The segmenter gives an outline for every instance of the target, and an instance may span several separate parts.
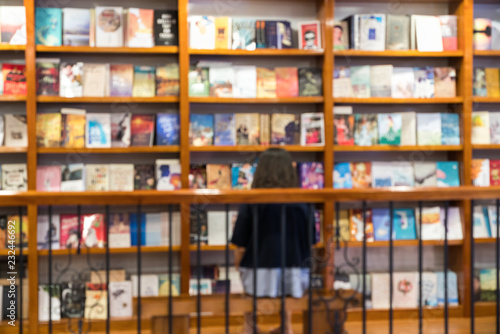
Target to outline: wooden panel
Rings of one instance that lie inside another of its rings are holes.
[[[141,253],[167,253],[169,250],[169,246],[141,246]],[[137,253],[137,246],[122,248],[110,248],[110,254],[133,254]],[[106,249],[104,248],[81,248],[81,254],[106,254]],[[72,254],[77,254],[77,249],[58,249],[56,250],[52,250],[52,255],[55,256],[65,255]],[[38,256],[49,256],[49,251],[47,250],[38,250]],[[173,246],[171,251],[176,252],[180,251],[180,246]]]
[[[320,97],[301,97],[279,98],[227,98],[205,97],[190,97],[189,101],[193,103],[220,103],[243,104],[248,104],[252,103],[257,104],[270,104],[287,103],[306,104],[323,103],[323,96]]]
[[[479,150],[500,150],[500,144],[473,144],[472,147],[472,149]]]
[[[335,151],[351,152],[384,151],[461,151],[464,147],[461,145],[450,145],[428,146],[392,146],[386,145],[364,146],[338,146],[333,146]]]
[[[394,319],[405,319],[407,320],[413,317],[418,317],[418,309],[412,309],[394,309]],[[388,319],[389,315],[389,310],[380,310],[368,309],[367,312],[367,320],[375,320]],[[444,307],[440,307],[436,308],[424,308],[424,316],[426,319],[439,318],[443,318],[444,312]],[[361,309],[348,309],[348,322],[355,321],[361,321],[362,317]],[[457,318],[463,316],[463,310],[462,306],[449,306],[449,316],[452,318]]]
[[[62,147],[48,148],[46,147],[42,148],[38,148],[37,151],[40,154],[66,154],[70,153],[101,154],[116,154],[139,153],[176,153],[180,151],[179,146],[155,146],[149,147],[143,146],[145,147],[124,147],[102,148],[68,148]]]
[[[418,247],[419,241],[417,240],[394,240],[393,243],[394,247]],[[340,243],[341,247],[362,248],[364,244],[360,241],[350,241],[346,243],[344,242]],[[389,248],[389,241],[375,241],[373,242],[367,242],[367,247],[380,247]],[[423,240],[423,246],[444,246],[444,240]],[[463,244],[463,240],[449,240],[448,243],[449,246],[459,246]]]
[[[335,98],[334,100],[335,104],[392,104],[454,104],[463,103],[463,97],[447,98],[408,98],[402,99],[394,98],[378,98],[375,97],[371,98]]]
[[[367,57],[427,57],[441,58],[454,57],[462,57],[465,53],[462,51],[456,51],[434,52],[422,52],[415,50],[394,50],[376,51],[354,50],[335,50],[333,55],[337,56]]]
[[[475,55],[473,56],[493,56],[497,57],[500,56],[500,50],[474,50],[473,54]]]
[[[28,152],[28,148],[26,147],[10,147],[0,146],[0,153],[26,153]]]
[[[242,50],[222,50],[224,49],[207,50],[189,49],[189,54],[194,55],[216,55],[239,56],[319,56],[324,54],[324,51],[311,50],[291,49],[257,49],[252,51]]]
[[[19,95],[0,95],[0,102],[18,102],[27,101],[27,96]],[[26,76],[28,77],[29,73],[27,68],[26,71]],[[28,92],[30,91],[29,89]]]
[[[178,334],[189,334],[190,319],[189,315],[182,316],[173,317],[172,326],[172,332]],[[153,317],[152,322],[152,327],[151,334],[164,334],[169,327],[169,317]]]
[[[248,152],[261,152],[273,147],[283,148],[291,152],[324,152],[324,146],[311,146],[289,145],[273,145],[269,146],[257,145],[238,145],[236,146],[190,146],[190,151],[193,152],[239,152],[243,151]]]
[[[41,103],[175,103],[179,101],[179,97],[162,97],[158,96],[154,97],[80,97],[70,98],[55,96],[37,96],[36,100]]]
[[[174,54],[178,53],[178,47],[174,46],[157,46],[150,48],[139,48],[117,47],[99,47],[77,46],[67,46],[53,47],[40,45],[36,45],[36,52],[47,53],[103,53],[144,54]]]
[[[475,96],[472,98],[472,102],[479,103],[500,103],[500,98],[498,97],[479,97]]]

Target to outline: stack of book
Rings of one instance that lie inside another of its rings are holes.
[[[364,66],[338,67],[334,68],[333,93],[335,98],[347,98],[351,97],[358,98],[383,97],[402,98],[447,98],[456,97],[456,72],[454,67],[427,67],[423,68],[403,67],[393,67],[393,65],[376,65],[372,66],[366,65]]]
[[[27,164],[0,164],[0,190],[9,191],[27,191]]]
[[[477,50],[500,50],[500,21],[483,18],[475,18],[474,21],[473,33],[474,49]]]
[[[334,28],[334,49],[339,50],[351,49],[375,51],[394,50],[404,50],[415,49],[426,52],[432,51],[437,52],[457,50],[457,16],[451,15],[434,16],[424,15],[357,14],[349,17],[340,22],[336,22]]]
[[[21,246],[21,221],[20,216],[16,215],[6,215],[2,214],[0,217],[0,249],[11,249],[16,246]],[[28,220],[27,216],[22,215],[22,243],[23,247],[27,247],[28,243],[29,230],[28,227]],[[11,235],[8,231],[8,226],[14,226],[14,239],[11,239]],[[14,222],[14,224],[9,223],[7,222]]]
[[[471,140],[472,144],[500,144],[500,112],[493,112],[484,111],[480,112],[472,112],[472,136]]]
[[[439,162],[419,162],[400,161],[396,162],[350,162],[337,163],[334,168],[334,188],[340,189],[363,188],[381,188],[402,186],[407,187],[456,187],[460,186],[458,162],[451,161]]]
[[[323,96],[322,81],[322,70],[318,68],[303,68],[291,67],[265,68],[246,65],[234,66],[228,62],[198,62],[195,67],[191,67],[189,74],[189,96],[194,97],[206,97],[211,96],[223,98],[282,98],[304,96]]]
[[[471,175],[473,180],[473,184],[476,186],[488,187],[489,186],[500,186],[500,160],[480,159],[472,159],[472,170]]]
[[[475,205],[473,214],[474,238],[497,238],[496,230],[497,232],[497,221],[496,206],[492,205],[486,206]]]
[[[178,45],[178,15],[177,11],[134,8],[124,9],[120,7],[107,7],[99,6],[91,9],[71,8],[45,8],[37,7],[35,13],[35,33],[37,45],[52,46],[80,46],[103,47],[142,47],[149,48],[158,45]]]
[[[0,6],[0,44],[21,45],[26,45],[27,38],[26,33],[26,12],[24,6]]]
[[[5,114],[0,116],[0,146],[11,147],[19,147],[17,148],[27,147],[27,127],[26,116],[23,115]]]
[[[474,96],[487,97],[500,97],[500,68],[474,68],[474,79],[473,92]]]
[[[178,64],[169,64],[162,66],[140,66],[128,64],[100,64],[77,62],[68,63],[66,62],[60,63],[58,59],[37,59],[37,94],[41,96],[59,96],[68,98],[83,97],[144,97],[167,96],[179,96],[179,71]]]

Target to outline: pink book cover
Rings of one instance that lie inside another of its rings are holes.
[[[60,245],[62,249],[73,248],[77,249],[78,245],[78,215],[73,215],[64,214],[60,216]]]
[[[38,166],[37,168],[36,181],[37,179],[36,186],[37,191],[57,192],[60,191],[61,179],[61,166]]]
[[[82,216],[81,231],[81,245],[89,248],[96,247],[102,248],[106,245],[105,226],[105,220],[103,214],[87,214]]]

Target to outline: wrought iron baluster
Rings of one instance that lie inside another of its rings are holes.
[[[389,235],[390,233],[389,242],[389,272],[390,276],[389,283],[390,284],[389,291],[389,333],[392,334],[393,332],[393,259],[393,243],[394,235],[393,237],[394,219],[394,205],[391,200],[389,204],[390,216],[390,229]]]
[[[225,272],[226,283],[225,288],[225,330],[226,334],[229,334],[229,304],[230,287],[229,270],[229,251],[230,243],[229,236],[230,232],[229,221],[229,206],[227,203],[225,206],[225,215],[226,213],[225,220],[226,238],[225,257],[225,261],[226,265]]]
[[[110,216],[110,212],[109,205],[106,205],[105,209],[106,221],[106,252],[105,256],[106,278],[106,282],[108,291],[107,296],[107,306],[106,329],[106,333],[109,334],[110,332],[110,290],[109,286],[110,280],[110,261],[109,236]]]
[[[81,207],[79,204],[77,207],[78,231],[77,232],[78,239],[77,252],[78,255],[82,254],[81,253],[81,246],[82,234],[81,219]]]
[[[418,235],[419,233],[418,242],[418,257],[419,279],[419,334],[423,334],[423,295],[422,291],[423,285],[422,278],[423,280],[423,253],[422,230],[422,217],[423,205],[422,201],[418,201],[419,219],[419,230]]]
[[[475,329],[475,302],[474,297],[475,299],[474,288],[474,258],[475,254],[474,233],[474,213],[475,201],[471,200],[470,224],[470,244],[471,242],[470,249],[471,258],[470,273],[470,311],[471,315],[470,322],[470,333],[474,333]]]
[[[253,210],[252,214],[253,220],[253,293],[253,310],[252,314],[253,330],[253,334],[258,334],[257,327],[257,282],[258,250],[258,210],[257,205],[254,205],[252,209]]]
[[[137,333],[140,334],[142,329],[141,328],[141,318],[142,314],[141,299],[141,282],[142,268],[141,257],[142,235],[142,214],[141,205],[138,205],[137,208],[137,272],[138,280],[137,278],[138,283],[137,308]]]
[[[444,279],[445,283],[444,294],[445,298],[444,319],[444,326],[445,334],[448,334],[449,328],[449,321],[448,317],[449,313],[448,287],[448,266],[449,268],[448,262],[449,258],[448,251],[449,253],[448,244],[448,221],[449,201],[445,201],[445,208],[444,227],[445,231],[444,236]]]
[[[285,302],[286,298],[285,273],[286,268],[285,264],[286,258],[286,234],[285,236],[286,230],[286,205],[282,203],[281,208],[281,294],[281,334],[285,334],[285,329],[286,321],[285,323],[286,309]]]
[[[51,299],[52,293],[52,255],[53,257],[52,250],[52,230],[51,232],[52,226],[52,206],[49,205],[48,208],[49,233],[48,244],[48,279],[49,301],[49,319],[48,330],[49,334],[52,334],[53,329],[52,326],[52,297]]]
[[[496,254],[495,258],[496,266],[496,333],[499,334],[500,332],[500,280],[499,276],[500,270],[500,216],[500,199],[497,199],[496,202]]]
[[[335,227],[336,245],[336,250],[339,250],[340,248],[340,208],[340,204],[341,203],[337,202],[335,204]]]
[[[307,230],[308,232],[308,249],[311,255],[310,257],[309,272],[308,300],[308,315],[307,313],[308,321],[308,333],[311,334],[313,333],[312,312],[312,276],[314,265],[313,259],[312,248],[314,243],[316,230],[315,225],[314,217],[315,211],[314,205],[311,203],[310,208]]]
[[[169,281],[169,285],[168,308],[169,312],[168,317],[169,317],[168,322],[168,333],[173,334],[173,306],[172,285],[172,273],[173,269],[172,266],[173,252],[172,248],[173,244],[173,236],[172,232],[173,230],[172,223],[173,225],[172,216],[172,205],[169,205],[169,242],[168,259]]]
[[[365,334],[366,332],[366,279],[367,263],[366,259],[367,255],[367,246],[366,223],[366,212],[367,208],[366,201],[362,202],[363,226],[363,233],[362,256],[362,289],[361,287],[362,295],[362,333]]]
[[[200,217],[202,209],[200,205],[197,209],[197,250],[196,255],[197,277],[197,334],[201,334],[201,217]]]

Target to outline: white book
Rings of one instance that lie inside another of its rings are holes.
[[[402,121],[401,142],[401,146],[412,146],[416,145],[416,112],[403,112],[400,113]]]
[[[416,308],[418,305],[418,281],[419,277],[418,272],[395,272],[393,275],[393,308]]]
[[[448,240],[463,240],[463,236],[462,221],[460,209],[459,207],[449,207],[448,210]],[[441,209],[440,216],[443,227],[445,225],[444,221],[445,217],[445,208],[441,207],[440,211]]]
[[[215,33],[216,35],[215,26],[215,18],[212,16],[190,16],[189,19],[189,31],[190,49],[215,49]]]
[[[109,191],[134,191],[134,164],[109,164]]]
[[[416,187],[437,187],[437,174],[436,176],[437,167],[436,162],[428,162],[423,161],[423,162],[414,162],[415,184]]]
[[[27,127],[26,116],[22,115],[17,115],[7,114],[3,117],[5,117],[5,139],[4,139],[6,147],[27,147],[28,143],[27,136]]]
[[[445,220],[440,217],[441,211],[440,207],[436,206],[434,207],[423,207],[422,210],[422,227],[421,225],[422,234],[421,236],[422,240],[444,240],[444,224],[441,222]],[[420,211],[416,210],[417,223],[421,222],[420,221]]]
[[[40,321],[49,321],[49,299],[51,304],[50,317],[51,321],[57,321],[61,320],[61,315],[60,286],[56,285],[52,285],[51,294],[50,296],[49,291],[49,285],[39,285],[38,292],[38,311],[39,309],[38,317]]]
[[[488,213],[488,218],[491,235],[492,238],[496,238],[497,236],[497,214],[496,206],[489,206],[487,207]]]
[[[176,211],[172,211],[172,222],[170,222],[169,217],[169,212],[161,212],[162,230],[162,240],[161,244],[165,246],[169,246],[170,242],[169,227],[172,223],[172,246],[180,246],[181,242],[181,219],[180,212]]]
[[[4,118],[1,114],[0,116],[0,146],[3,146],[5,134]]]
[[[27,45],[26,16],[26,12],[24,6],[0,6],[0,21],[2,26],[10,27],[16,30],[8,33],[7,39],[2,33],[2,44],[19,45]]]
[[[103,7],[97,6],[95,9],[95,19],[96,29],[95,27],[96,39],[95,37],[97,47],[124,47],[124,32],[123,7]]]
[[[490,134],[490,144],[500,144],[500,112],[490,112],[489,114]],[[0,144],[1,142],[1,137],[0,139]]]
[[[146,213],[146,229],[145,233],[146,239],[146,246],[162,246],[162,222],[160,213]]]
[[[229,233],[226,241],[226,211],[208,211],[207,214],[208,241],[208,245],[226,245],[227,240],[231,240],[235,222],[237,218],[238,212],[236,211],[228,211],[229,225]]]
[[[85,164],[86,186],[86,191],[98,191],[100,192],[105,191],[109,191],[109,165],[105,164]]]
[[[324,113],[302,113],[301,116],[301,137],[300,144],[304,146],[306,145],[311,146],[320,146],[324,145],[325,141],[324,139],[325,135],[324,126]]]
[[[224,98],[233,98],[234,75],[234,71],[232,66],[213,66],[209,68],[209,72],[210,94],[212,96]]]
[[[108,113],[86,113],[86,148],[111,148],[111,115]]]
[[[210,279],[202,278],[198,287],[198,282],[196,278],[191,278],[189,282],[189,295],[192,296],[197,295],[199,290],[201,295],[211,295],[212,293],[212,280]]]
[[[441,30],[441,23],[439,17],[435,16],[426,16],[422,15],[416,17],[415,27],[417,50],[423,52],[443,52],[443,44]]]
[[[473,159],[472,161],[472,165],[474,170],[478,170],[479,172],[473,180],[473,185],[476,186],[485,187],[489,187],[490,185],[490,160],[488,159]]]
[[[1,164],[1,190],[18,191],[27,191],[27,164]]]
[[[391,166],[390,168],[392,175],[393,186],[397,186],[414,187],[414,167],[412,163],[407,161],[397,161],[395,162],[390,162]]]
[[[488,233],[488,229],[485,215],[481,206],[476,206],[474,207],[473,218],[473,228],[474,238],[489,238],[490,234]]]
[[[432,272],[422,272],[422,298],[421,305],[429,307],[438,307],[437,290],[437,285],[438,285],[436,273]]]
[[[109,285],[110,318],[128,317],[132,317],[133,313],[132,292],[132,281],[124,281],[122,282],[110,282]]]
[[[256,66],[233,66],[234,74],[233,97],[238,98],[256,98],[257,94],[257,75]]]
[[[419,146],[432,146],[441,145],[441,115],[438,113],[417,113],[417,142]]]
[[[153,31],[154,27],[154,14],[152,9],[128,8],[124,14],[125,20],[127,24],[126,39],[126,47],[136,47],[149,48],[154,47],[154,35]],[[137,28],[130,27],[130,22],[133,20],[137,22]]]
[[[61,187],[60,192],[80,192],[85,191],[85,171],[84,164],[80,163],[78,164],[71,164],[62,166],[61,174],[62,172],[61,181]]]
[[[37,220],[37,249],[49,249],[49,237],[51,240],[51,249],[59,249],[60,243],[60,215],[53,213],[51,221],[51,227],[49,232],[49,215],[38,215]],[[51,238],[49,235],[51,232]]]
[[[390,299],[389,291],[390,287],[390,277],[388,273],[372,273],[372,289],[371,287],[372,295],[372,303],[373,309],[389,309]]]
[[[102,64],[84,63],[83,70],[83,77],[82,82],[83,96],[88,97],[102,97],[109,96],[109,84],[110,68],[109,64]]]
[[[370,68],[370,82],[371,97],[391,97],[392,85],[392,81],[393,65],[371,65]]]
[[[374,161],[372,164],[372,188],[381,188],[394,186],[393,173],[393,163],[389,162],[381,162]]]
[[[129,147],[131,139],[131,113],[111,113],[111,147]]]
[[[381,51],[385,51],[386,31],[386,14],[368,14],[366,15],[361,15],[359,20],[360,46],[360,50]]]
[[[433,98],[435,93],[434,80],[434,68],[428,67],[420,68],[416,67],[414,70],[414,78],[415,76],[413,95],[414,98]]]
[[[180,161],[176,159],[157,159],[156,162],[156,170],[157,190],[173,190],[180,189],[180,180],[181,168]]]
[[[141,275],[141,287],[140,289],[141,293],[141,297],[157,297],[159,294],[159,282],[158,275],[151,274],[147,275]],[[132,293],[133,297],[138,297],[138,275],[131,275],[132,287]]]
[[[393,67],[392,86],[392,98],[413,98],[414,72],[412,67]]]
[[[230,293],[233,294],[239,294],[244,292],[243,285],[242,283],[240,274],[238,270],[237,271],[235,267],[229,267],[227,279],[226,276],[226,267],[222,266],[221,266],[219,267],[218,268],[219,274],[219,278],[220,280],[224,280],[229,279],[230,281]]]
[[[490,132],[489,111],[479,111],[477,112],[472,112],[472,144],[490,144]]]
[[[335,106],[334,109],[334,115],[349,115],[353,114],[353,107],[351,106]]]

